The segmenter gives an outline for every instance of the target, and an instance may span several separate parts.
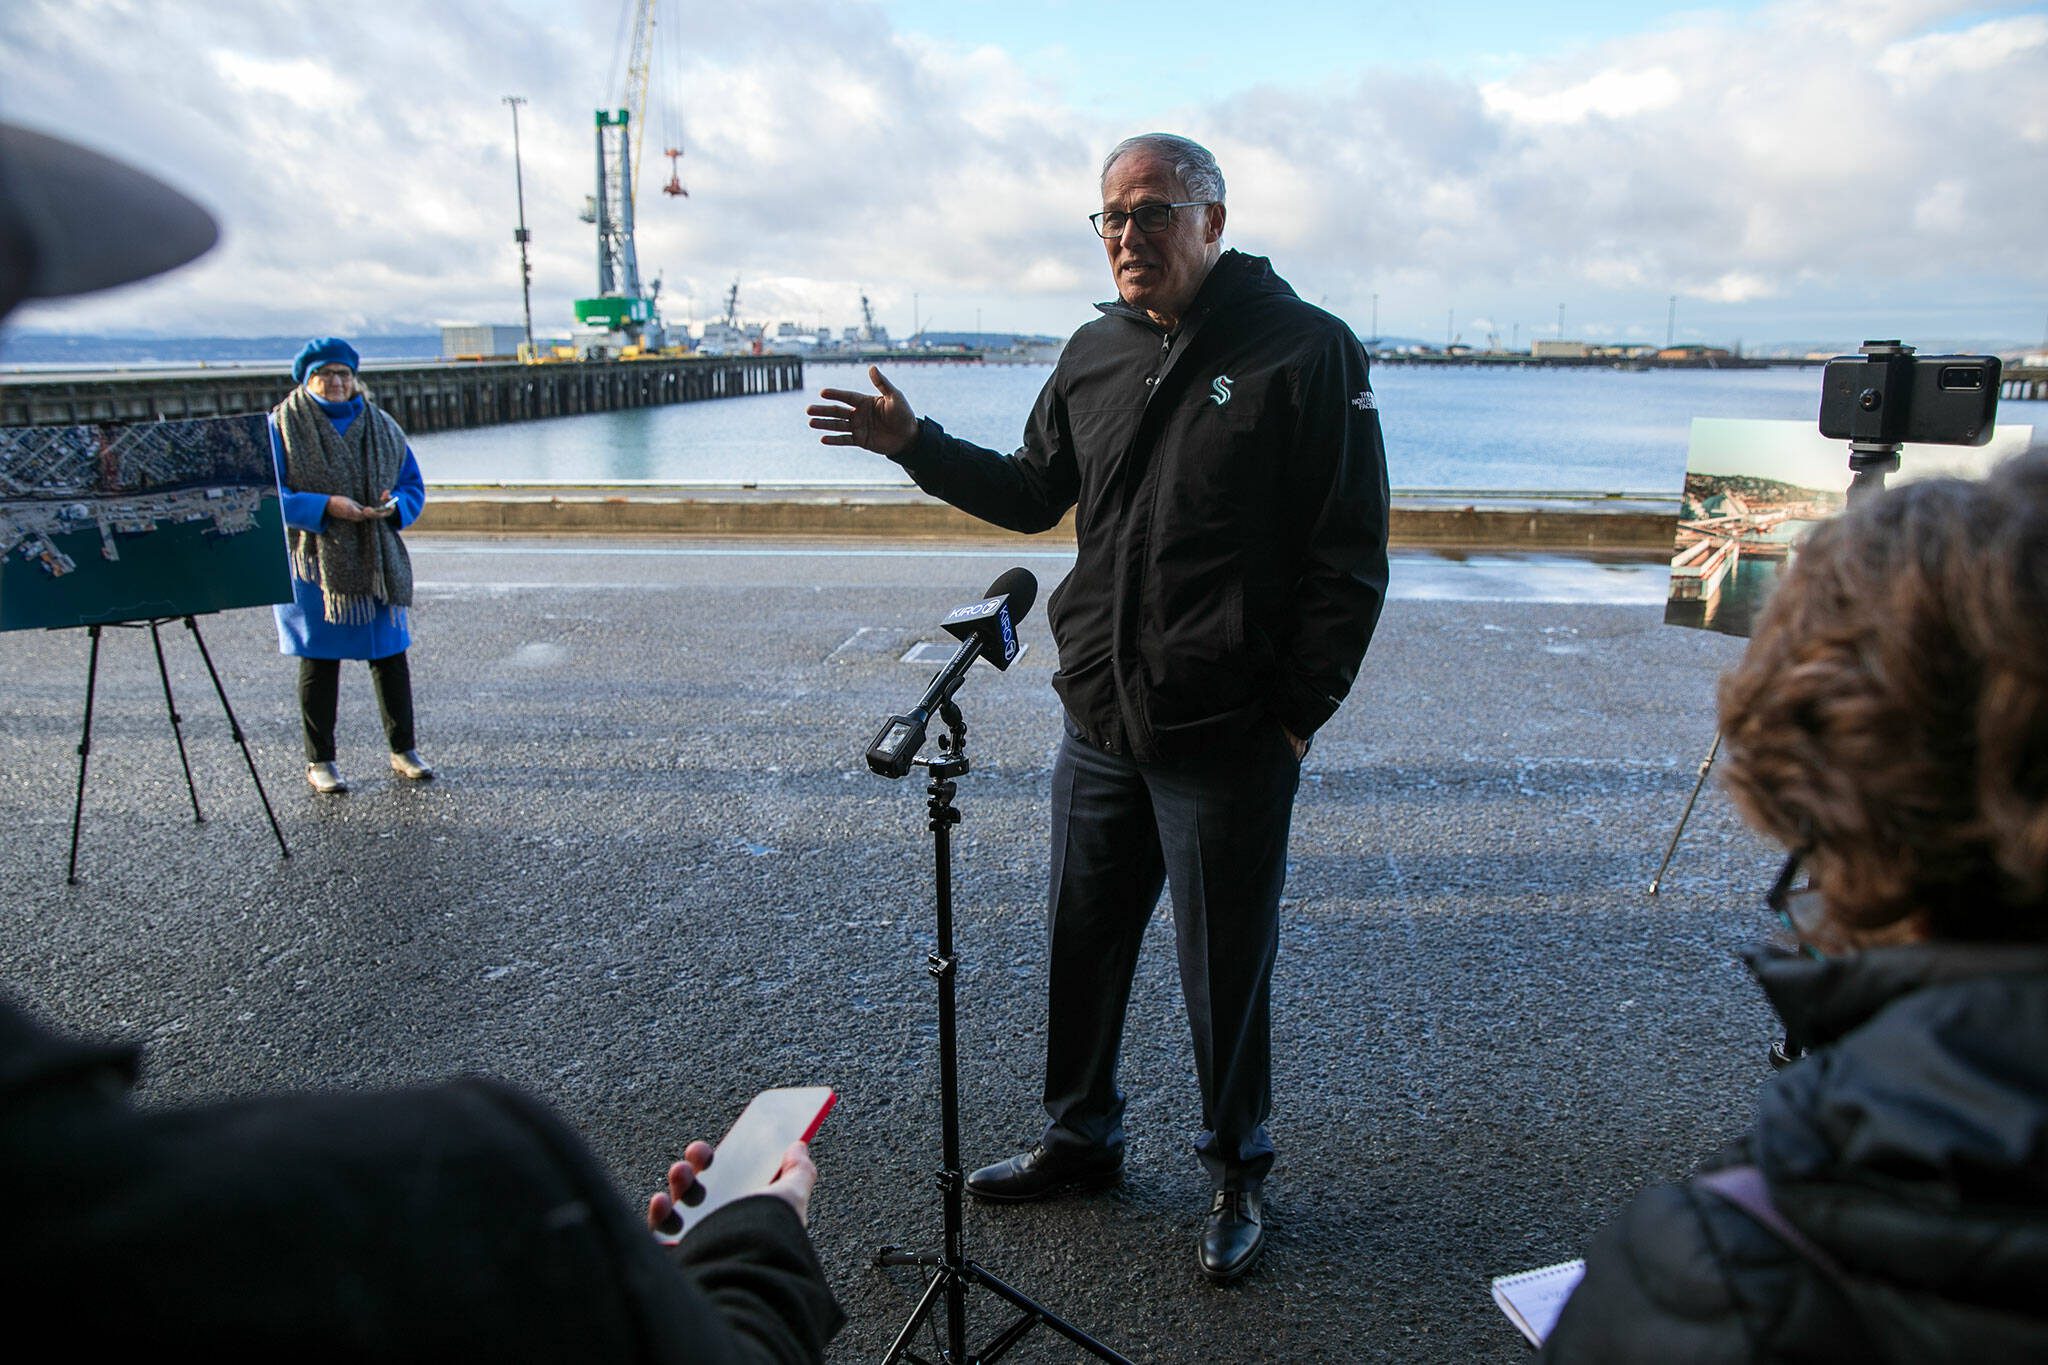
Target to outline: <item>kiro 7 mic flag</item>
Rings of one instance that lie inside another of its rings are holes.
[[[1021,651],[1015,629],[1035,600],[1037,581],[1029,571],[1019,566],[1005,572],[993,582],[981,600],[953,609],[940,624],[963,643],[934,677],[919,702],[907,713],[888,718],[865,754],[870,769],[880,775],[898,779],[908,773],[924,743],[930,717],[954,694],[976,658],[984,658],[1000,670],[1005,670]]]

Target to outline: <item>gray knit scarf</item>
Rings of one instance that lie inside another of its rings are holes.
[[[407,442],[395,420],[368,400],[344,436],[304,387],[294,389],[273,412],[284,443],[286,484],[296,491],[348,496],[367,508],[376,505],[380,493],[394,488],[404,460]],[[368,625],[382,602],[402,613],[412,602],[413,576],[408,554],[391,518],[352,522],[329,518],[321,534],[289,529],[287,538],[294,575],[319,587],[324,620],[339,625]]]

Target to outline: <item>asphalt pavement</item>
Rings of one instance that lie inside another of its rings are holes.
[[[820,1136],[813,1233],[850,1321],[831,1359],[878,1360],[917,1299],[918,1272],[869,1268],[877,1245],[937,1246],[940,1216],[931,849],[921,782],[872,776],[860,756],[884,717],[914,701],[932,668],[900,657],[1012,563],[1055,583],[1071,551],[1018,542],[899,551],[831,543],[419,539],[414,672],[423,749],[443,777],[413,789],[386,771],[366,672],[344,669],[341,766],[357,789],[320,799],[303,784],[291,661],[279,658],[267,610],[208,616],[201,625],[293,851],[282,860],[186,631],[163,633],[205,823],[194,823],[146,632],[109,631],[102,651],[77,886],[64,882],[88,646],[82,630],[0,636],[1,989],[58,1027],[145,1044],[144,1102],[163,1106],[281,1087],[378,1087],[481,1071],[531,1088],[579,1127],[636,1204],[688,1139],[719,1134],[753,1092],[774,1084],[830,1083],[843,1097]],[[1662,625],[1656,568],[1525,556],[1401,557],[1395,595],[1352,698],[1315,740],[1297,806],[1275,989],[1275,1164],[1266,1256],[1242,1283],[1218,1289],[1199,1278],[1194,1251],[1208,1190],[1189,1148],[1200,1116],[1165,907],[1156,916],[1133,990],[1123,1072],[1132,1145],[1120,1187],[1050,1205],[967,1209],[968,1255],[1138,1361],[1522,1361],[1526,1350],[1488,1298],[1488,1277],[1571,1257],[1644,1181],[1681,1176],[1748,1120],[1768,1073],[1769,1016],[1733,954],[1769,927],[1760,901],[1775,861],[1710,787],[1657,898],[1645,890],[1714,731],[1713,686],[1741,642]],[[973,769],[959,784],[955,869],[964,1151],[969,1167],[1027,1146],[1039,1126],[1046,806],[1058,719],[1042,605],[1021,627],[1029,651],[1007,674],[978,666],[962,692]],[[1041,1328],[1009,1360],[1081,1359]],[[974,1341],[1009,1320],[992,1297],[969,1295]]]

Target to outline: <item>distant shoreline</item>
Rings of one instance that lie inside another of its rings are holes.
[[[307,338],[297,335],[226,337],[127,336],[30,330],[0,331],[0,374],[38,374],[54,369],[216,367],[255,367],[285,370]],[[368,363],[435,361],[442,357],[442,338],[436,333],[353,335],[351,339]],[[1922,354],[1983,353],[2013,358],[2043,349],[2041,341],[2032,340],[1937,337],[1907,338]],[[1787,363],[1815,354],[1854,354],[1861,339],[1816,339],[1743,346],[1743,359]],[[1378,351],[1381,363],[1445,363],[1540,364],[1549,357],[1533,358],[1524,350],[1497,353],[1475,352],[1470,357],[1409,357],[1400,349],[1413,343],[1410,338],[1381,337]],[[861,363],[824,352],[803,352],[804,358],[815,363]],[[989,332],[987,337],[1006,338],[1011,333]],[[1609,344],[1588,338],[1589,347]]]

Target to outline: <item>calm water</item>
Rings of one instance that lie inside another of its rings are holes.
[[[1723,634],[1747,638],[1770,593],[1789,566],[1788,559],[1744,556],[1728,576],[1716,598],[1710,603],[1667,601],[1664,623],[1711,630]]]
[[[1681,484],[1693,416],[1815,420],[1821,369],[1732,371],[1492,370],[1383,366],[1373,373],[1396,488],[1677,493]],[[865,370],[845,365],[806,364],[806,391],[583,416],[415,437],[414,447],[428,479],[435,482],[655,482],[845,486],[909,483],[895,464],[869,453],[821,447],[802,412],[822,387],[865,387]],[[900,366],[889,374],[917,410],[942,422],[951,433],[1003,451],[1013,450],[1049,367],[932,364]],[[2002,404],[2000,423],[2048,423],[2048,402]]]

